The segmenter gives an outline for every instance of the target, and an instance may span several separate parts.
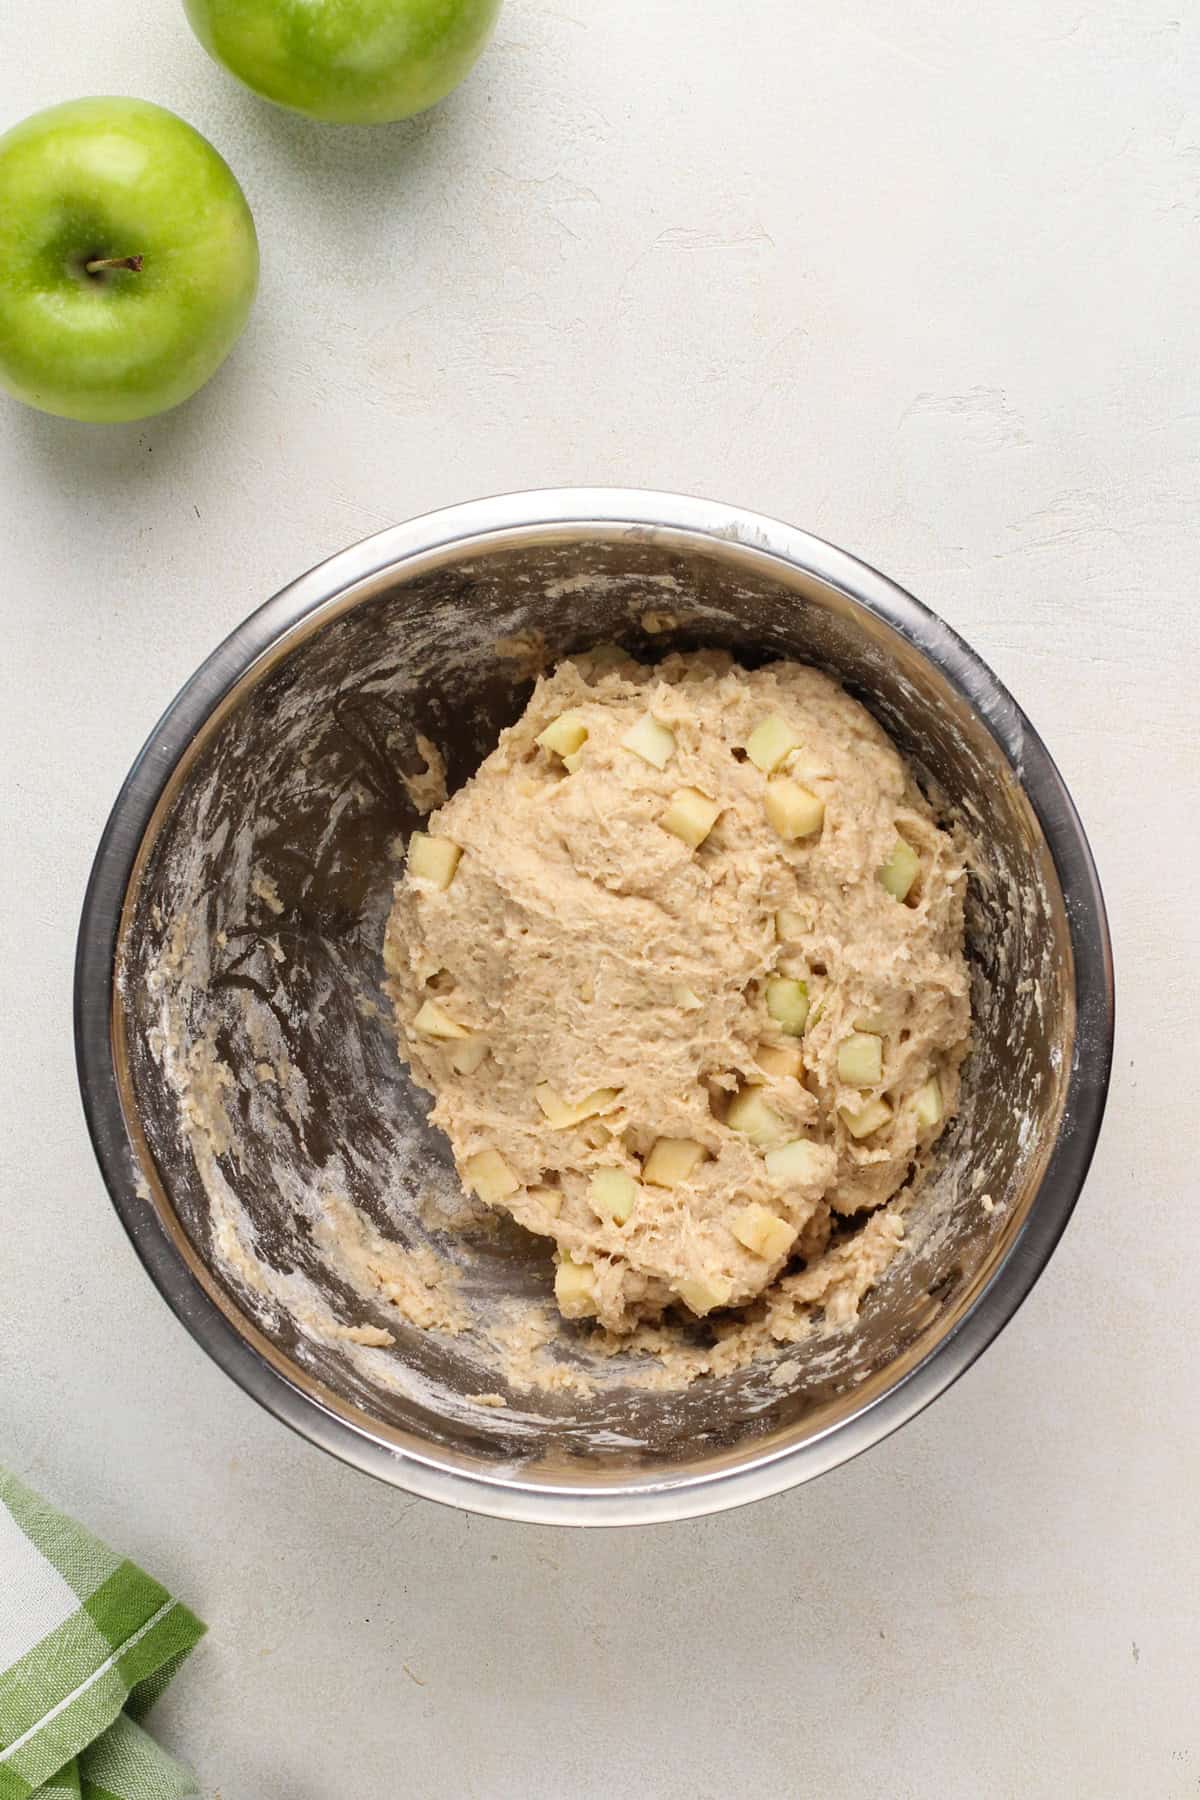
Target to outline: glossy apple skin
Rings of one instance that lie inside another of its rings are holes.
[[[340,123],[377,124],[405,118],[433,106],[464,79],[483,50],[500,10],[501,0],[184,0],[185,10],[198,39],[215,59],[258,95],[317,119]]]
[[[163,108],[135,98],[92,98],[59,105],[29,117],[0,138],[0,386],[26,404],[52,414],[95,423],[145,418],[181,403],[205,383],[223,362],[246,324],[257,287],[259,259],[254,222],[237,180],[215,149],[193,127]],[[140,256],[141,271],[117,269],[86,273],[88,261]]]

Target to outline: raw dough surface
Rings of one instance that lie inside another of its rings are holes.
[[[404,1060],[436,1100],[431,1119],[446,1133],[468,1186],[481,1153],[498,1152],[514,1190],[494,1200],[524,1227],[555,1240],[557,1260],[580,1272],[558,1282],[561,1310],[623,1335],[677,1307],[681,1317],[746,1306],[765,1293],[844,1322],[896,1252],[904,1234],[896,1197],[953,1111],[971,1023],[962,913],[966,874],[961,847],[941,828],[897,751],[869,714],[820,672],[787,662],[748,672],[718,653],[671,657],[651,668],[604,650],[563,664],[539,683],[527,709],[473,778],[434,815],[427,830],[463,851],[447,888],[408,873],[398,882],[384,952]],[[763,810],[769,778],[745,752],[753,730],[777,714],[801,742],[791,765],[776,770],[825,802],[820,831],[785,840]],[[720,807],[716,822],[696,849],[662,825],[674,796],[690,787]],[[699,1144],[704,1159],[674,1187],[647,1180],[649,1154],[660,1138]],[[882,1045],[879,1079],[853,1086],[839,1072],[840,1046],[865,1023]],[[767,1009],[767,981],[779,974],[806,983],[809,1012],[801,1035],[789,1034]],[[434,1037],[414,1023],[426,1001],[458,1027],[483,1036],[487,1051],[472,1071],[455,1069],[467,1039]],[[921,873],[904,903],[876,878],[899,835],[919,853]],[[636,1182],[634,1206],[624,1223],[597,1211],[593,1176],[618,1169]],[[648,714],[673,733],[673,748],[661,770],[621,743]],[[534,739],[565,712],[588,731],[572,767]],[[776,1122],[755,1140],[726,1121],[731,1101],[756,1089]],[[796,1139],[813,1145],[800,1176],[772,1174],[766,1153]],[[537,1089],[568,1108],[610,1089],[591,1117],[566,1125],[549,1117]],[[757,1207],[785,1224],[764,1253],[741,1241]],[[846,1123],[879,1098],[891,1109],[883,1125],[857,1138]],[[768,1072],[758,1058],[771,1052],[800,1053],[797,1074]],[[936,1078],[943,1116],[920,1118],[917,1096]]]

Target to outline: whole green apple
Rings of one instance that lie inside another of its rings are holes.
[[[258,284],[258,249],[253,220],[239,185],[223,159],[199,133],[169,111],[137,99],[91,98],[53,107],[28,118],[0,138],[0,385],[25,403],[50,413],[86,421],[121,421],[150,416],[185,400],[215,373],[244,328]]]
[[[502,0],[184,0],[185,10],[200,41],[212,56],[255,92],[283,106],[325,121],[372,124],[405,118],[429,108],[451,91],[469,72],[491,34]]]

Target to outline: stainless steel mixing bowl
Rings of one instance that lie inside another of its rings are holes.
[[[112,1199],[154,1282],[199,1343],[255,1398],[314,1443],[410,1492],[515,1519],[582,1524],[640,1523],[706,1513],[776,1492],[845,1461],[903,1423],[949,1385],[1005,1325],[1045,1265],[1078,1197],[1100,1126],[1110,1068],[1113,996],[1109,939],[1097,876],[1073,805],[1042,743],[998,680],[945,624],[877,572],[800,530],[728,506],[663,494],[584,489],[523,494],[456,507],[387,531],[329,560],[255,612],[203,665],[161,719],[130,773],[102,838],[84,905],[78,952],[75,1025],[85,1111]],[[559,1327],[561,1363],[595,1379],[595,1393],[519,1389],[487,1346],[486,1327],[509,1304],[549,1299],[549,1250],[511,1227],[456,1238],[426,1201],[453,1188],[446,1151],[397,1058],[380,973],[397,838],[418,822],[404,777],[423,768],[418,732],[446,750],[451,790],[470,774],[528,699],[534,665],[610,639],[652,658],[670,647],[726,646],[750,664],[788,655],[832,670],[879,718],[979,846],[968,909],[977,1034],[959,1115],[911,1214],[908,1244],[847,1332],[814,1335],[771,1360],[669,1394],[627,1384],[621,1365],[596,1358],[577,1327]],[[333,1270],[314,1233],[312,1197],[334,1189],[354,1202],[384,1240],[458,1258],[462,1300],[476,1329],[459,1337],[401,1326]],[[338,1332],[360,1324],[392,1327],[394,1348],[364,1348]],[[480,1389],[499,1390],[508,1409],[478,1404]],[[220,1130],[205,1124],[215,1079]]]

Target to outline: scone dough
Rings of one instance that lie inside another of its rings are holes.
[[[462,850],[446,886],[409,868],[397,886],[384,951],[403,1057],[436,1101],[431,1118],[448,1136],[464,1183],[557,1245],[559,1307],[622,1334],[678,1305],[697,1314],[748,1305],[788,1269],[813,1268],[901,1188],[953,1109],[971,1021],[963,923],[964,860],[878,723],[828,677],[787,661],[749,672],[717,653],[673,657],[651,668],[602,651],[567,662],[539,683],[527,709],[468,783],[431,817],[427,833]],[[663,824],[684,790],[694,790],[717,819],[695,848]],[[780,835],[779,781],[824,804],[822,820],[799,837]],[[809,1013],[799,1033],[768,1010],[768,982],[779,975],[805,984]],[[746,752],[756,728],[774,715],[798,745],[770,772]],[[919,874],[902,902],[879,881],[899,836],[919,857]],[[843,1045],[855,1034],[879,1040],[878,1078],[847,1080]],[[651,732],[652,761],[623,742],[649,718],[671,735]],[[550,734],[562,746],[587,730],[577,752],[535,741],[566,713],[573,730]],[[693,1153],[651,1155],[662,1139],[699,1146]],[[772,1153],[799,1141],[811,1147],[787,1159]],[[599,1171],[620,1171],[628,1182],[594,1181]],[[745,1106],[752,1089],[770,1110]]]

